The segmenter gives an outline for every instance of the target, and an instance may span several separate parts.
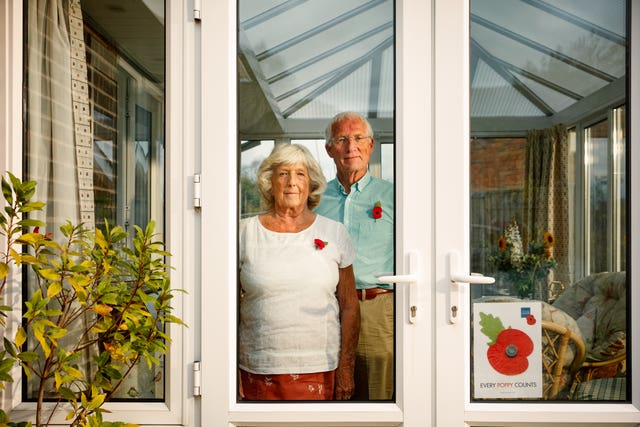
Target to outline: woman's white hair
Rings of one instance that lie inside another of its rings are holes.
[[[322,196],[326,187],[326,180],[320,166],[316,160],[306,147],[298,144],[276,144],[272,152],[260,165],[257,175],[258,187],[267,210],[272,210],[275,204],[272,192],[272,177],[273,173],[278,166],[299,163],[304,164],[307,168],[309,175],[310,185],[307,206],[312,210],[319,205]]]

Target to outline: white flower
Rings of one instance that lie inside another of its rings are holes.
[[[510,248],[510,258],[512,265],[518,269],[521,267],[523,259],[523,249],[522,242],[519,230],[517,225],[515,221],[509,224],[505,228],[505,238],[507,247]]]

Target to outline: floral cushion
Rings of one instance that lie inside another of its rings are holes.
[[[561,309],[576,319],[586,346],[586,360],[593,361],[606,360],[626,350],[626,272],[620,272],[610,273],[606,272],[591,275],[579,281],[564,291],[562,295],[553,303],[553,307]]]

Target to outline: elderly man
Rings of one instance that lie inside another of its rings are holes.
[[[378,284],[376,274],[394,272],[394,189],[392,183],[370,176],[368,166],[374,143],[372,128],[366,119],[358,113],[344,112],[335,116],[326,128],[326,150],[337,166],[337,177],[329,182],[316,212],[343,223],[347,228],[356,248],[357,255],[354,268],[361,315],[361,326],[356,356],[354,400],[388,400],[393,398],[394,380],[394,298],[392,285]]]

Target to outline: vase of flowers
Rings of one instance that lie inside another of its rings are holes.
[[[541,243],[532,239],[524,250],[521,233],[515,220],[505,226],[504,234],[499,237],[497,244],[497,248],[489,258],[490,262],[495,266],[497,271],[501,273],[512,287],[515,294],[520,298],[528,298],[539,297],[544,293],[542,288],[548,277],[550,271],[557,265],[552,253],[552,247],[555,243],[553,234],[549,231],[545,232]]]

